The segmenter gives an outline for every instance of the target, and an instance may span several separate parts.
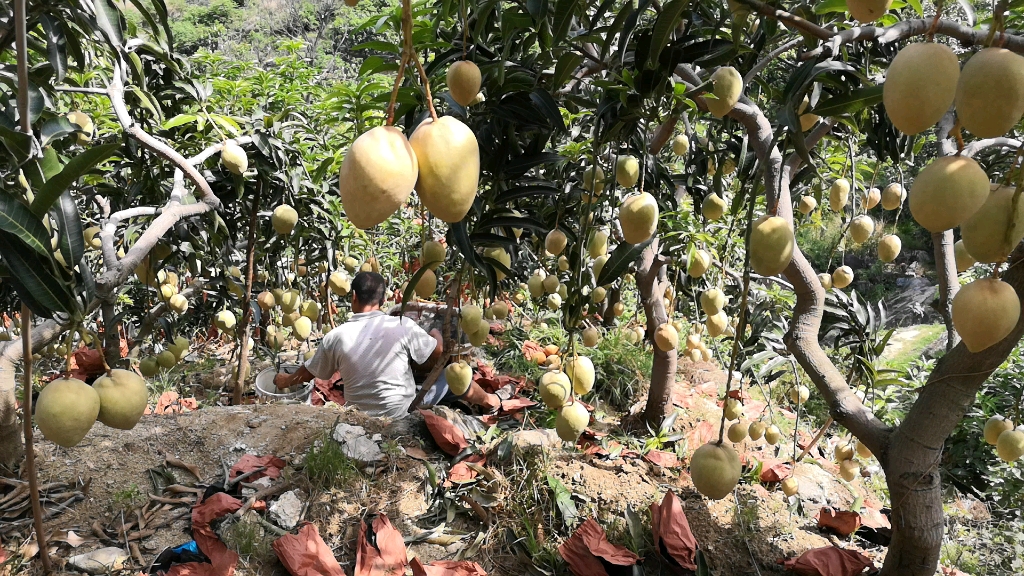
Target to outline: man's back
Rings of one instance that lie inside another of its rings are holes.
[[[437,341],[410,319],[389,316],[380,311],[373,311],[353,315],[349,321],[330,331],[324,338],[314,357],[305,366],[316,377],[326,379],[338,372],[342,378],[346,402],[374,416],[399,417],[405,415],[408,407],[415,395],[415,382],[409,362],[426,363],[435,349]]]

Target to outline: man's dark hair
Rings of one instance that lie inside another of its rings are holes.
[[[379,304],[383,304],[385,299],[386,283],[385,279],[378,273],[368,271],[364,271],[356,274],[352,282],[352,290],[358,298],[359,302],[365,305]]]

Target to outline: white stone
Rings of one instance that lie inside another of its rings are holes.
[[[341,445],[343,454],[347,457],[361,463],[366,464],[380,461],[384,459],[384,455],[377,443],[367,436],[364,427],[340,423],[335,429],[332,435],[333,439]]]
[[[271,519],[279,526],[287,530],[293,529],[299,522],[303,506],[301,501],[298,497],[295,490],[283,493],[270,507],[268,511]]]
[[[90,574],[105,574],[123,569],[129,555],[120,548],[110,547],[106,547],[87,553],[73,556],[67,560],[72,567]]]

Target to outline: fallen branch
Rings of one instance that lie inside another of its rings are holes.
[[[233,514],[237,518],[241,518],[257,501],[266,499],[271,496],[277,495],[286,491],[295,484],[291,481],[283,481],[257,492],[248,498],[241,508]]]
[[[171,457],[165,457],[164,465],[174,467],[186,470],[198,479],[201,479],[200,469],[194,464],[189,464],[177,458]]]

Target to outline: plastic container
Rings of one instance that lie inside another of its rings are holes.
[[[280,372],[272,368],[268,368],[262,371],[256,376],[255,383],[255,389],[258,396],[271,400],[279,401],[304,402],[308,400],[314,385],[313,381],[308,382],[297,390],[290,392],[279,392],[274,382],[274,377],[280,373],[292,374],[300,367],[297,365],[286,365],[282,364]]]

